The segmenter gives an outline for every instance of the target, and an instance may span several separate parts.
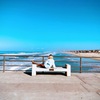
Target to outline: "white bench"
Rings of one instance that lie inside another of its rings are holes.
[[[38,68],[36,64],[32,64],[32,76],[36,76],[36,72],[65,72],[66,77],[67,76],[71,76],[71,65],[68,64],[67,63],[65,68],[61,67],[56,67],[54,70],[50,69],[52,70],[48,69],[39,67]]]

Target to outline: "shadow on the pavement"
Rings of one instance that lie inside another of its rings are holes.
[[[40,71],[42,72],[37,72],[37,75],[65,75],[65,72],[56,72],[50,71],[52,72],[48,72]],[[31,76],[31,72],[32,74],[31,70],[33,69],[29,68],[31,69],[26,70],[24,73]]]
[[[65,73],[63,72],[37,72],[36,76],[37,75],[64,75],[65,77]],[[31,72],[23,72],[26,74],[31,76]]]
[[[31,77],[32,68],[28,68],[30,69],[25,70],[24,74],[30,75]]]

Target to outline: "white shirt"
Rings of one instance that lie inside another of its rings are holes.
[[[49,69],[49,67],[50,69],[52,65],[54,69],[55,67],[56,69],[55,63],[56,62],[52,59],[48,59],[44,64],[45,67]]]

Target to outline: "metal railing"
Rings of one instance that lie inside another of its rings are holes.
[[[54,59],[58,68],[60,66],[64,67],[64,64],[68,63],[71,64],[72,72],[81,72],[79,73],[85,72],[89,72],[88,68],[89,69],[96,68],[98,69],[95,71],[89,71],[92,72],[100,72],[100,60],[91,61],[85,59],[88,59],[100,58],[100,57],[85,57],[69,56],[54,56]],[[18,62],[24,63],[25,62],[29,62],[31,67],[32,63],[33,58],[35,62],[45,62],[45,61],[47,58],[47,56],[41,56],[25,55],[2,55],[4,54],[0,55],[0,68],[1,68],[0,70],[4,72],[6,71],[10,71],[11,70],[7,69],[9,66],[13,68],[13,67],[18,66],[20,66],[22,68],[24,66],[26,65],[22,65],[18,64]],[[15,64],[7,64],[7,62],[17,62],[17,65]],[[78,60],[69,60],[73,58]],[[29,57],[32,59],[27,59]],[[89,64],[91,65],[88,66],[88,64]],[[16,71],[16,69],[13,70]],[[85,60],[83,61],[84,58]],[[87,65],[83,65],[86,64],[87,64]],[[27,67],[29,67],[28,65]],[[18,71],[20,71],[19,69]]]

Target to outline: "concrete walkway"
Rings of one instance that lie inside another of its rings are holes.
[[[62,74],[39,74],[36,76],[30,76],[30,75],[23,72],[4,72],[6,73],[0,72],[0,100],[100,100],[100,73],[72,73],[72,75],[71,77],[67,77]]]

